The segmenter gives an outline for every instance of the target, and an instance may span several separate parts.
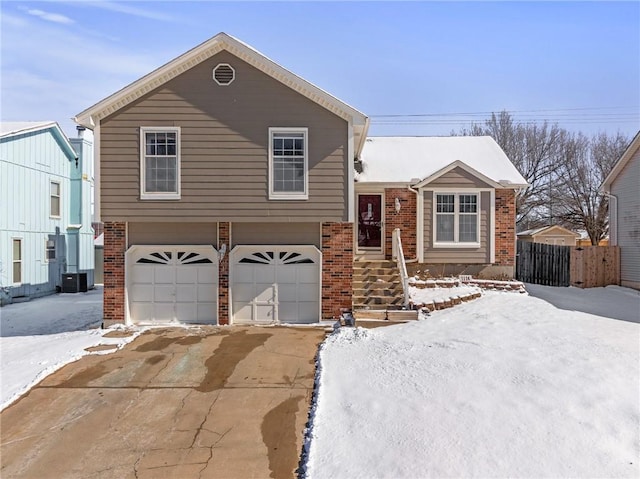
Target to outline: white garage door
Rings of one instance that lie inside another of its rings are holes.
[[[202,245],[184,246],[146,246],[138,245],[130,247],[126,254],[127,272],[126,279],[130,321],[138,324],[179,322],[180,323],[217,323],[218,285],[218,254],[212,246]]]
[[[303,246],[236,246],[230,254],[230,271],[232,318],[234,323],[308,323],[320,321],[320,279],[321,253],[315,246]]]

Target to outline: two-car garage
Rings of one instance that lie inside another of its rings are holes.
[[[189,323],[216,324],[218,319],[218,302],[219,254],[211,245],[133,245],[126,253],[127,316],[132,323],[141,324]],[[317,322],[320,317],[321,254],[314,245],[273,245],[267,246],[241,245],[235,247],[229,255],[229,303],[231,324],[308,323]]]

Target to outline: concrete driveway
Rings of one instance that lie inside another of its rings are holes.
[[[164,329],[147,332],[121,350],[112,354],[87,356],[49,376],[18,401],[1,413],[1,477],[8,478],[279,478],[295,478],[313,386],[317,347],[325,335],[322,329],[277,327],[269,328],[205,327],[193,329]]]

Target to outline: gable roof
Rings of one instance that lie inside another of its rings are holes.
[[[640,131],[639,131],[629,145],[625,151],[615,164],[612,170],[602,183],[600,190],[601,191],[606,193],[610,191],[612,184],[629,161],[640,148]]]
[[[450,137],[368,137],[360,157],[362,164],[362,173],[356,174],[356,181],[362,182],[399,183],[424,184],[427,179],[431,181],[454,167],[459,166],[495,187],[512,188],[522,188],[528,186],[527,182],[517,170],[497,143],[489,136],[454,136]]]
[[[68,138],[62,130],[57,122],[53,121],[23,121],[21,122],[0,122],[0,138],[4,139],[45,130],[50,130],[56,140],[66,155],[71,159],[76,159],[77,155]]]
[[[577,239],[581,237],[580,233],[575,232],[558,225],[552,225],[550,226],[546,226],[538,228],[528,230],[517,233],[517,237],[529,236],[533,237],[541,234],[551,232],[551,230],[562,230],[558,233],[573,235]]]
[[[78,114],[74,119],[78,123],[89,128],[94,128],[100,120],[129,104],[152,90],[157,88],[189,69],[224,50],[232,54],[335,114],[353,124],[356,153],[360,153],[368,128],[369,118],[361,112],[286,69],[245,43],[221,31],[213,37],[125,87]]]

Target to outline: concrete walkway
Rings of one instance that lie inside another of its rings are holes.
[[[317,346],[324,338],[324,331],[310,328],[270,328],[213,327],[209,328],[153,330],[142,335],[122,350],[108,355],[89,355],[44,379],[24,397],[1,413],[1,477],[8,478],[286,478],[295,477],[313,386]]]

